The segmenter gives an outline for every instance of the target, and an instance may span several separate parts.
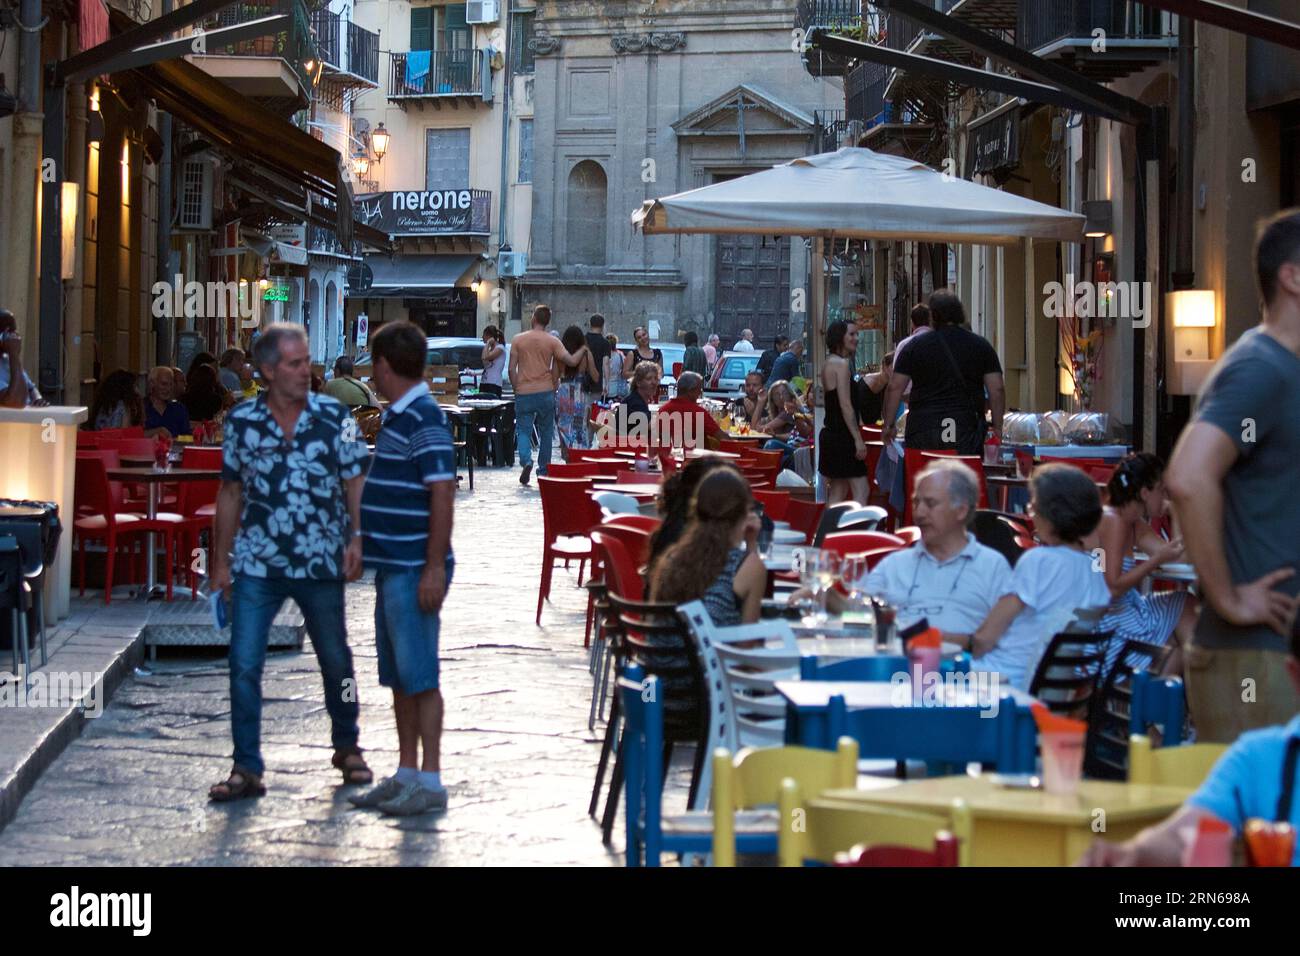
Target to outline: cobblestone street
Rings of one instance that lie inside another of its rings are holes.
[[[447,708],[442,777],[451,794],[448,812],[401,820],[351,808],[339,773],[330,766],[329,726],[311,642],[300,652],[271,652],[265,672],[263,734],[268,796],[231,805],[208,804],[206,790],[230,769],[229,698],[224,654],[164,651],[150,669],[127,679],[107,708],[42,776],[0,838],[0,860],[9,865],[120,864],[604,865],[621,863],[621,856],[602,847],[598,826],[585,815],[603,724],[594,735],[586,729],[591,685],[581,636],[586,592],[561,568],[540,630],[533,622],[543,529],[538,492],[518,486],[516,469],[480,470],[475,491],[458,494],[454,540],[458,568],[442,617],[442,682]],[[348,589],[348,627],[360,684],[362,745],[377,777],[395,769],[397,743],[389,694],[377,684],[373,631],[373,585],[365,578]]]

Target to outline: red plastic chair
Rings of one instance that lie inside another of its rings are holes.
[[[787,507],[785,521],[795,530],[804,532],[806,537],[806,543],[811,544],[825,507],[825,502],[819,502],[811,501],[791,495]]]
[[[883,547],[869,550],[851,556],[865,558],[868,571],[871,571],[887,557],[903,549],[892,547]]]
[[[753,460],[755,449],[753,444],[749,442],[743,442],[725,439],[719,439],[719,450],[740,455],[740,461]]]
[[[936,834],[933,851],[901,846],[881,845],[870,847],[864,844],[855,845],[848,853],[836,853],[834,865],[838,867],[958,867],[958,840],[949,831],[940,831]]]
[[[595,477],[603,473],[606,466],[600,464],[581,461],[572,461],[568,463],[553,463],[548,466],[548,477],[561,478],[584,478]]]
[[[169,570],[167,585],[167,599],[171,600],[173,585],[170,570],[173,566],[174,548],[174,524],[164,520],[151,521],[141,516],[119,510],[108,477],[105,457],[81,453],[76,460],[74,510],[77,515],[73,523],[74,535],[79,541],[80,595],[85,596],[85,546],[87,540],[104,540],[107,550],[105,570],[105,605],[111,603],[115,556],[119,539],[151,533],[163,535],[166,554],[166,566]],[[154,556],[148,553],[145,560],[153,560]]]
[[[822,548],[843,555],[860,553],[881,548],[901,549],[907,546],[907,542],[901,537],[883,532],[848,531],[829,534],[822,539]]]
[[[644,601],[644,584],[635,562],[623,542],[605,530],[594,531],[591,536],[593,546],[600,555],[601,562],[607,570],[607,586],[612,593],[625,601]]]
[[[893,533],[895,537],[901,538],[908,547],[920,541],[922,536],[919,528],[915,526],[909,526],[902,528],[896,529]]]
[[[634,514],[618,514],[608,518],[600,525],[603,527],[618,526],[636,528],[652,533],[662,524],[661,519],[653,516]]]
[[[644,567],[649,558],[652,531],[645,529],[607,523],[603,523],[595,529],[622,542],[630,557],[638,568]]]
[[[753,492],[756,501],[762,504],[766,515],[776,521],[786,521],[786,515],[791,496],[789,492],[776,490],[769,491],[762,490]]]
[[[683,370],[683,362],[674,362],[672,368],[672,374],[674,378],[680,378]]]
[[[78,449],[94,449],[98,447],[101,439],[101,433],[90,431],[84,431],[78,430],[76,434],[77,446]]]
[[[766,469],[774,467],[779,471],[783,456],[782,452],[778,450],[770,451],[755,449],[751,454],[756,466],[761,469]]]
[[[178,554],[184,565],[186,575],[190,586],[192,600],[196,597],[197,574],[193,569],[192,555],[199,544],[199,538],[202,532],[213,528],[216,501],[221,481],[200,481],[180,483],[178,510],[179,521],[173,522],[182,538],[182,546]],[[182,467],[198,469],[220,469],[222,465],[222,450],[218,448],[199,448],[186,446],[182,452]]]
[[[1117,467],[1117,463],[1097,458],[1043,457],[1041,464],[1058,463],[1070,465],[1084,471],[1097,482],[1107,483]]]
[[[591,542],[586,536],[589,529],[598,524],[601,518],[599,508],[589,494],[594,481],[587,478],[555,478],[545,476],[537,478],[541,496],[544,525],[544,551],[535,622],[539,625],[544,601],[549,598],[554,560],[564,560],[567,568],[569,560],[580,560],[578,582],[581,587],[585,563],[592,558]]]
[[[607,449],[599,448],[582,449],[580,448],[570,448],[568,452],[568,460],[569,464],[581,463],[594,458],[605,458],[609,457],[609,453]]]
[[[640,472],[634,469],[619,471],[616,476],[616,484],[648,484],[657,483],[659,479],[657,474],[649,472]]]

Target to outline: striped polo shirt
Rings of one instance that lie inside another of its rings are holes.
[[[369,568],[422,568],[426,561],[430,507],[430,484],[455,480],[455,452],[449,420],[422,382],[389,406],[377,437],[374,457],[364,485],[361,504],[364,564]],[[448,571],[453,563],[450,546],[447,555]]]

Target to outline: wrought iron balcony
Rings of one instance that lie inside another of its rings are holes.
[[[857,37],[862,36],[863,0],[799,0],[796,9],[795,27],[802,33],[812,28],[822,28],[840,34]],[[850,58],[817,50],[808,50],[803,53],[802,59],[806,70],[813,76],[843,76],[851,62]]]
[[[888,106],[884,95],[891,73],[889,69],[880,64],[861,60],[846,74],[845,85],[846,107],[845,120],[862,122],[864,129],[888,121]]]
[[[211,27],[226,27],[287,13],[293,18],[287,29],[278,33],[235,43],[220,51],[220,55],[232,56],[282,58],[297,76],[304,89],[311,89],[311,76],[306,64],[317,57],[316,45],[312,35],[307,8],[303,0],[250,0],[223,8],[208,22]]]
[[[848,125],[844,110],[814,110],[814,131],[813,154],[835,151],[845,144],[841,142]]]
[[[358,26],[338,13],[324,9],[312,13],[311,21],[320,56],[326,66],[325,79],[347,86],[378,87],[379,39],[378,34]]]
[[[1051,56],[1068,61],[1082,73],[1096,79],[1114,79],[1128,74],[1167,57],[1169,48],[1177,44],[1171,26],[1171,16],[1158,9],[1127,0],[1018,0],[1016,35],[1016,45],[1042,56]]]
[[[390,75],[388,98],[397,102],[416,101],[429,101],[439,108],[440,101],[449,100],[454,107],[460,100],[491,102],[492,95],[489,65],[481,50],[461,49],[462,50],[418,51],[391,54]]]

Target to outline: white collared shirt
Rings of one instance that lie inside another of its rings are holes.
[[[869,593],[883,598],[898,609],[898,626],[906,627],[924,617],[930,625],[946,632],[973,634],[1000,598],[1012,592],[1012,571],[1006,559],[999,552],[979,544],[968,531],[966,548],[946,561],[940,562],[926,549],[923,542],[888,556],[867,576],[865,588]]]

